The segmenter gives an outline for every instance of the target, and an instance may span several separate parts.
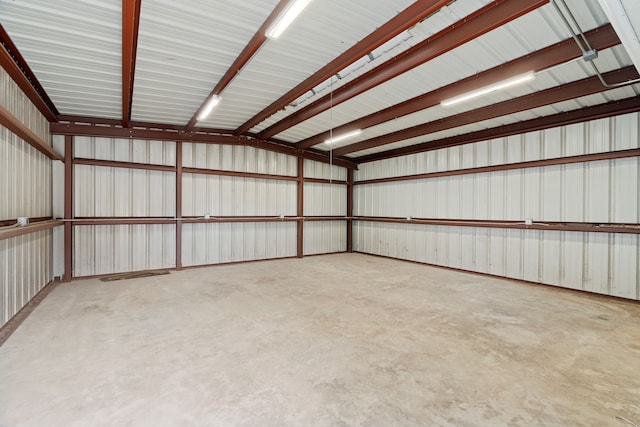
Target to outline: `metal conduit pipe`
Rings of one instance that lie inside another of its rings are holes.
[[[551,1],[565,25],[570,32],[572,37],[580,49],[583,55],[583,59],[590,64],[603,86],[610,88],[616,88],[636,83],[640,83],[640,78],[612,84],[605,81],[601,73],[593,61],[597,56],[597,50],[593,49],[573,14],[564,0],[551,0]],[[567,13],[567,16],[559,6],[558,1],[562,4]],[[568,15],[578,32],[578,34],[567,18]],[[578,35],[582,38],[583,42],[582,43]]]

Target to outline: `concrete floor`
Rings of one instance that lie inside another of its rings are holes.
[[[312,257],[195,269],[149,278],[106,283],[93,279],[58,286],[0,349],[0,426],[279,426],[406,425],[499,426],[562,425],[629,426],[616,415],[640,423],[640,304],[445,270],[358,254]]]

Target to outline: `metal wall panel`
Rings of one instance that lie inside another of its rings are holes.
[[[0,328],[12,317],[52,279],[52,230],[44,230],[0,241]]]
[[[14,219],[19,216],[34,217],[40,217],[51,216],[51,181],[52,161],[47,157],[19,138],[7,129],[0,126],[0,220],[7,219]]]
[[[296,256],[297,246],[297,240],[296,236],[297,226],[295,222],[283,222],[259,223],[214,223],[184,224],[182,235],[182,265],[187,266],[204,265]]]
[[[0,220],[14,219],[19,216],[34,217],[47,217],[52,215],[51,181],[52,161],[48,158],[4,127],[0,126]],[[12,317],[39,291],[52,279],[52,230],[44,230],[0,241],[0,328]],[[0,104],[45,142],[50,145],[49,126],[47,121],[0,66]]]
[[[354,214],[360,216],[421,217],[451,219],[559,221],[605,223],[640,223],[639,190],[640,158],[629,158],[485,173],[363,185],[354,188]],[[354,250],[582,290],[640,300],[640,239],[638,235],[464,227],[356,222],[354,226]],[[355,176],[359,180],[469,168],[638,148],[640,115],[634,113],[584,123],[364,164]]]
[[[281,214],[288,216],[296,216],[297,183],[293,181],[271,180],[238,177],[195,174],[183,174],[183,216],[203,216],[207,214],[213,216],[277,216]]]
[[[118,225],[78,226],[74,227],[73,270],[74,277],[89,276],[152,269],[171,268],[175,267],[175,225]]]
[[[639,235],[527,230],[517,230],[437,226],[426,225],[363,222],[355,221],[354,226],[354,250],[362,252],[484,273],[633,299],[640,299],[640,271],[637,266],[640,253],[640,239]]]
[[[346,181],[347,177],[347,169],[342,167],[314,161],[310,160],[304,160],[304,178],[310,178],[327,179],[331,180]]]
[[[169,172],[81,165],[74,165],[74,213],[76,217],[99,216],[175,216],[175,173]]]
[[[530,218],[536,221],[554,221],[608,223],[613,222],[640,223],[640,211],[638,205],[638,185],[640,166],[640,158],[619,159],[468,175],[463,175],[355,186],[354,193],[354,214],[361,216],[375,216],[499,220],[523,220]]]
[[[23,92],[1,66],[0,68],[0,104],[22,123],[38,136],[46,143],[50,145],[49,123],[46,119]]]
[[[246,146],[236,145],[206,144],[198,143],[183,143],[183,166],[197,168],[278,175],[297,176],[297,161],[296,157]]]
[[[346,245],[347,221],[306,221],[304,224],[304,255],[308,255],[328,253],[342,252],[346,251]]]
[[[74,137],[74,156],[78,158],[85,158],[114,161],[154,164],[172,166],[176,166],[176,143],[169,141],[159,141],[113,138],[89,137]]]
[[[353,177],[358,181],[404,175],[427,173],[463,168],[468,168],[560,157],[636,148],[640,148],[640,135],[639,131],[640,113],[629,114],[566,126],[480,142],[361,164]]]
[[[304,216],[346,216],[347,203],[347,189],[346,185],[330,184],[314,183],[304,182]]]
[[[0,220],[7,219],[13,219],[19,216],[36,217],[51,216],[51,160],[4,127],[0,126]],[[49,126],[48,122],[4,70],[0,66],[0,104],[32,131],[40,137],[45,143],[50,144]]]

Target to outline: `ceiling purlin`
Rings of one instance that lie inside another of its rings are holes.
[[[281,0],[269,16],[257,31],[214,88],[205,99],[189,121],[185,128],[186,132],[192,130],[196,124],[198,116],[212,97],[221,93],[230,83],[240,71],[267,40],[266,32],[269,27],[286,7],[290,0]]]
[[[2,25],[0,23],[0,66],[5,69],[10,76],[14,80],[43,115],[50,121],[57,121],[56,117],[59,113],[54,104],[17,48]]]
[[[359,164],[429,151],[510,136],[593,120],[636,112],[640,111],[640,98],[635,96],[629,98],[582,108],[500,126],[431,141],[371,154],[350,159]]]
[[[245,134],[252,128],[289,104],[300,96],[382,45],[437,11],[450,2],[450,0],[418,0],[373,32],[330,62],[251,118],[237,129],[235,134]]]
[[[141,0],[122,0],[122,118],[123,126],[127,128],[130,124],[132,101],[135,73],[139,25],[141,5]]]
[[[334,134],[341,134],[358,129],[365,129],[439,104],[442,99],[450,98],[474,89],[529,71],[539,71],[568,61],[580,56],[581,52],[573,39],[569,38],[563,41],[526,55],[451,84],[423,94],[332,129]],[[621,43],[611,25],[607,24],[590,31],[585,34],[593,47],[599,51]],[[297,143],[295,147],[304,149],[321,143],[329,137],[329,131],[325,131]]]
[[[339,156],[373,148],[404,140],[483,121],[569,100],[606,91],[611,89],[602,85],[597,75],[580,80],[493,104],[489,108],[485,106],[469,111],[429,122],[359,142],[333,150],[334,155]],[[629,66],[603,74],[604,79],[614,84],[637,78],[638,74],[634,66]]]
[[[260,138],[266,139],[278,134],[308,119],[369,90],[466,43],[514,20],[548,3],[548,0],[525,0],[517,1],[496,0],[436,34],[366,73],[307,106],[288,116],[259,133]]]

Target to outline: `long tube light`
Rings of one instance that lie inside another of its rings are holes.
[[[204,120],[219,103],[221,99],[219,95],[213,95],[209,100],[204,108],[197,118],[198,121]]]
[[[267,30],[265,34],[267,38],[273,39],[277,39],[296,18],[306,7],[310,2],[312,0],[291,0],[285,9],[276,19],[273,23]]]
[[[640,39],[636,31],[639,27],[632,25],[632,19],[621,0],[599,0],[599,3],[620,39],[622,44],[636,68],[640,73]],[[635,2],[629,2],[629,5],[633,8],[630,4]]]
[[[353,137],[360,135],[362,132],[361,128],[335,137],[330,138],[324,141],[327,144],[332,144]]]
[[[441,105],[445,107],[463,102],[491,93],[511,87],[520,84],[533,80],[535,77],[535,73],[532,71],[501,81],[492,84],[445,100],[441,101]]]

